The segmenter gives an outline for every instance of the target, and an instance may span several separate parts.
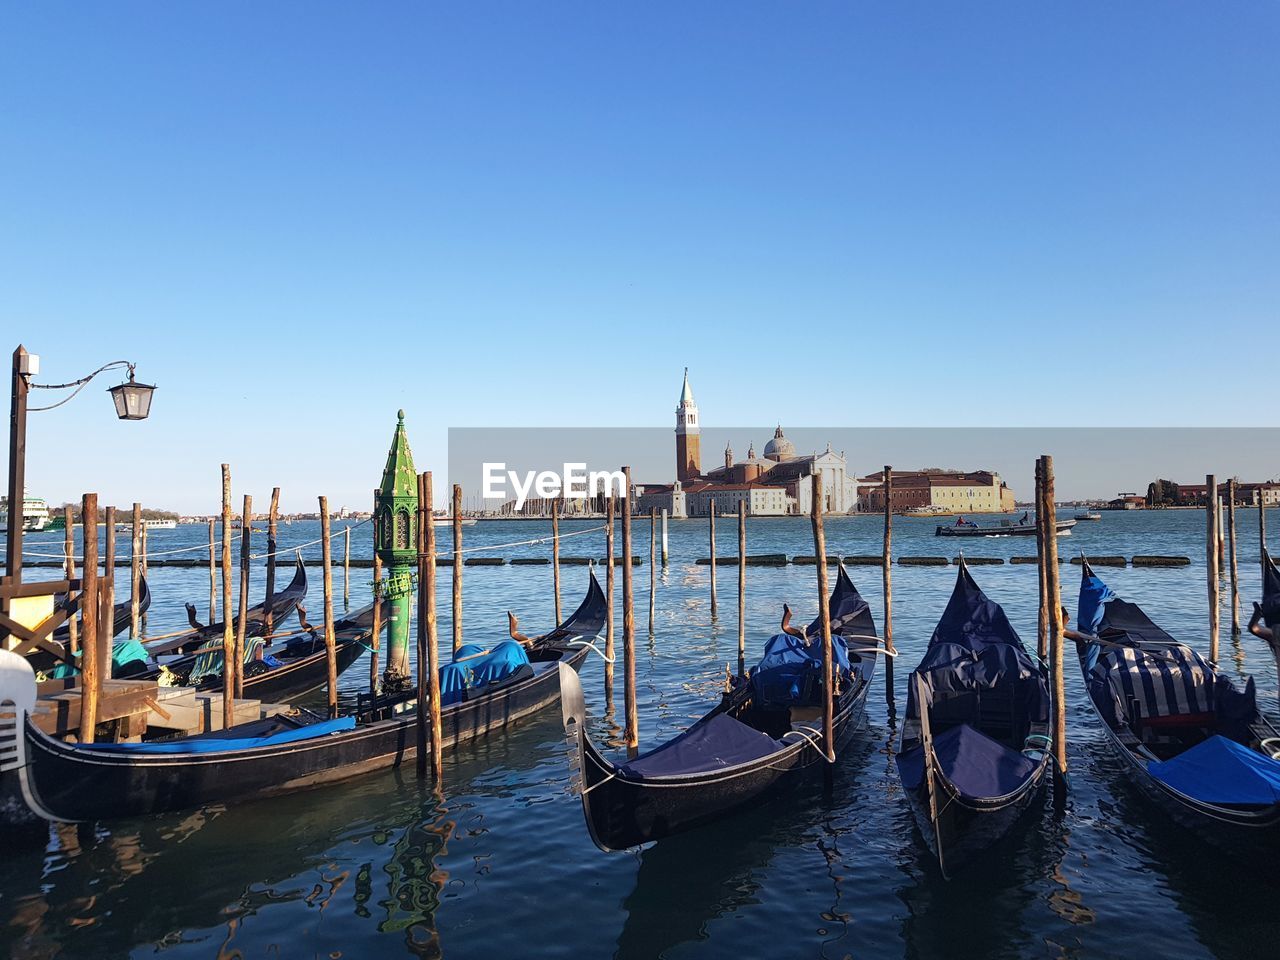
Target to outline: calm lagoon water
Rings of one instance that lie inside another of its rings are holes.
[[[1261,851],[1255,862],[1232,862],[1179,829],[1128,787],[1106,749],[1075,673],[1068,669],[1071,793],[1064,811],[1046,807],[992,855],[947,883],[921,845],[891,765],[892,727],[879,674],[862,735],[839,763],[829,791],[818,780],[745,815],[631,853],[606,855],[593,848],[572,792],[557,709],[550,710],[513,731],[446,755],[442,799],[405,771],[389,771],[293,797],[99,826],[56,826],[42,849],[8,850],[0,860],[0,955],[15,957],[475,957],[861,957],[1255,957],[1280,951],[1279,885],[1273,852]],[[643,750],[686,726],[716,700],[725,663],[736,657],[736,568],[720,569],[721,616],[713,622],[709,611],[706,522],[671,523],[671,564],[659,572],[655,635],[646,631],[649,565],[636,568],[640,732]],[[1205,651],[1207,631],[1203,512],[1107,513],[1060,540],[1060,554],[1177,554],[1193,558],[1189,569],[1101,569],[1117,592],[1142,604],[1169,631]],[[465,624],[469,640],[502,636],[509,608],[531,633],[552,619],[549,566],[465,569]],[[894,568],[897,701],[952,588],[955,568]],[[812,566],[747,570],[748,655],[775,629],[783,600],[810,617],[818,604]],[[894,526],[897,555],[1025,556],[1035,552],[1030,538],[945,540],[934,537],[932,521],[900,519]],[[974,574],[1034,648],[1036,597],[1035,566],[975,566]],[[207,605],[207,574],[200,570],[154,568],[149,631],[159,634],[184,624],[183,600]],[[1260,705],[1274,716],[1278,689],[1274,662],[1262,643],[1224,631],[1222,662],[1257,678]],[[808,521],[793,517],[749,524],[749,553],[812,554]],[[875,516],[828,520],[828,550],[849,555],[878,553],[882,527]],[[1256,510],[1239,513],[1242,596],[1246,615],[1259,590]],[[618,733],[604,700],[601,663],[594,657],[583,670],[594,735],[603,743]],[[468,547],[548,535],[547,523],[501,522],[466,527]],[[152,554],[200,542],[204,527],[152,532]],[[878,614],[882,601],[879,569],[851,566],[852,577]],[[564,556],[603,556],[602,531],[565,540]],[[565,566],[563,596],[569,610],[585,590],[586,568]],[[363,659],[341,679],[344,696],[352,699],[368,676]],[[282,546],[314,539],[316,523],[282,527]],[[367,602],[369,570],[352,570],[352,606]],[[736,553],[736,524],[728,517],[718,527],[721,554]],[[1073,611],[1079,568],[1063,566],[1064,599]],[[368,525],[353,530],[353,556],[369,556]],[[498,550],[503,556],[550,555],[548,544]],[[311,620],[321,609],[319,570],[312,567]],[[648,519],[636,522],[637,554],[648,554]],[[57,552],[58,536],[37,535],[28,549]],[[443,587],[441,637],[449,637],[448,586]],[[569,521],[565,533],[597,526],[592,521]]]

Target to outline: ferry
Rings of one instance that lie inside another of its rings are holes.
[[[176,529],[178,522],[174,519],[142,519],[141,525],[148,530],[165,529]],[[117,522],[116,529],[132,529],[132,520]]]
[[[24,495],[23,504],[23,531],[42,531],[48,527],[50,516],[46,501],[42,498]],[[0,513],[0,525],[7,533],[8,527],[8,511],[6,506]]]

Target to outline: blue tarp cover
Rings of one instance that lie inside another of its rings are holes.
[[[1280,763],[1222,736],[1215,735],[1167,761],[1151,763],[1147,768],[1154,778],[1184,794],[1206,803],[1225,805],[1268,805],[1280,803]]]
[[[114,643],[112,649],[112,674],[114,675],[121,666],[136,660],[149,662],[149,656],[146,650],[137,639],[125,639]],[[77,675],[79,672],[66,663],[60,663],[49,675],[53,678],[60,679]]]
[[[700,721],[672,740],[620,767],[620,771],[631,777],[658,777],[709,771],[761,758],[783,748],[784,744],[726,714],[721,713]]]
[[[1035,771],[1039,765],[1024,754],[1006,747],[966,723],[952,728],[937,736],[933,741],[938,770],[967,798],[972,800],[1000,797],[1015,792]],[[924,776],[924,756],[922,747],[917,746],[897,756],[899,773],[904,787],[910,790],[920,789]]]
[[[156,754],[204,753],[278,746],[324,736],[332,733],[356,728],[356,720],[353,715],[311,724],[262,737],[242,738],[177,740],[153,743],[81,744],[81,748]]]
[[[803,694],[806,676],[820,677],[822,668],[822,649],[820,640],[807,644],[790,634],[776,634],[767,641],[762,658],[751,671],[751,677],[758,703],[764,708],[785,707],[805,705]],[[841,637],[833,634],[834,668],[845,676],[851,668],[846,641]]]
[[[503,679],[530,662],[522,645],[512,640],[504,640],[493,646],[489,654],[484,654],[484,648],[476,644],[465,644],[455,653],[454,662],[440,666],[441,703],[445,705],[461,701],[467,689],[474,689],[495,681]]]

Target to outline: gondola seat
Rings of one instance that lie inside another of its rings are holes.
[[[766,757],[782,749],[783,743],[724,713],[717,713],[698,722],[678,736],[653,750],[619,767],[626,776],[636,778],[649,778],[708,772]]]
[[[1038,768],[1038,762],[1021,751],[1010,749],[967,723],[951,728],[933,739],[934,754],[940,772],[970,801],[1006,796],[1016,791]],[[902,784],[909,790],[919,789],[924,779],[924,750],[918,745],[898,755],[897,762]]]

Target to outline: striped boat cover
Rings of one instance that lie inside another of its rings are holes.
[[[1128,715],[1127,705],[1134,700],[1141,718],[1162,717],[1212,712],[1215,672],[1201,656],[1182,644],[1161,647],[1149,655],[1134,647],[1112,648],[1103,655],[1092,671],[1099,681],[1107,682],[1123,709],[1120,716]]]

